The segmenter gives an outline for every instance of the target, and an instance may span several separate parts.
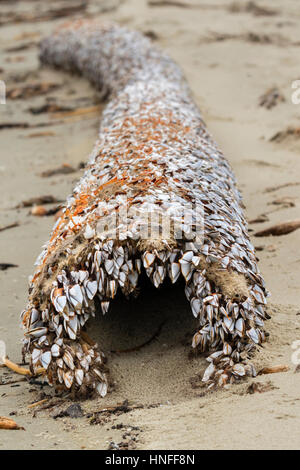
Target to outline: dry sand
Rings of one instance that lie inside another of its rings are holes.
[[[93,323],[91,334],[103,342],[108,355],[115,388],[106,398],[80,402],[86,416],[76,419],[67,417],[54,419],[53,414],[71,404],[70,399],[51,409],[28,408],[29,404],[53,393],[52,389],[26,383],[4,384],[21,378],[0,368],[0,416],[11,415],[26,431],[0,431],[0,449],[106,449],[110,442],[127,442],[136,435],[136,449],[297,449],[300,443],[300,376],[291,360],[291,342],[300,339],[300,229],[282,237],[252,238],[254,245],[259,248],[260,266],[272,295],[269,307],[272,319],[266,324],[271,337],[254,359],[258,368],[283,364],[290,366],[288,372],[259,376],[229,390],[207,393],[200,387],[199,375],[205,368],[205,359],[189,356],[189,342],[194,323],[181,289],[157,292],[147,290],[135,303],[114,307],[108,316]],[[243,194],[248,221],[266,213],[269,221],[250,225],[251,233],[276,223],[299,218],[300,197],[300,140],[291,136],[279,142],[269,142],[273,135],[292,126],[299,127],[300,106],[291,103],[291,82],[299,78],[300,18],[299,2],[295,0],[256,1],[256,5],[274,9],[276,14],[268,15],[263,11],[246,8],[247,1],[232,2],[227,0],[189,1],[189,9],[178,6],[149,6],[145,0],[106,1],[90,0],[87,11],[76,16],[92,15],[110,19],[153,36],[183,68],[208,125],[233,167]],[[74,167],[86,160],[96,138],[99,119],[97,112],[73,116],[44,114],[32,115],[27,108],[40,106],[52,100],[57,104],[77,109],[99,104],[96,92],[82,79],[56,71],[39,68],[37,41],[63,19],[32,21],[32,16],[49,11],[50,3],[33,1],[0,2],[0,23],[5,23],[11,13],[24,21],[2,24],[0,31],[1,69],[0,77],[11,88],[42,81],[60,84],[57,89],[33,98],[7,101],[7,105],[0,105],[0,123],[25,122],[31,125],[47,122],[47,127],[1,129],[1,186],[0,227],[18,221],[20,226],[0,232],[0,262],[18,264],[16,268],[0,271],[0,338],[6,342],[8,355],[19,363],[22,333],[18,326],[20,312],[26,303],[27,279],[41,246],[47,240],[54,218],[28,216],[29,209],[14,209],[20,201],[48,193],[64,201],[81,172],[42,178],[39,173],[68,163]],[[90,414],[106,406],[122,403],[126,398],[130,404],[144,406],[129,412],[110,416],[95,425],[90,424]],[[259,97],[275,85],[286,98],[271,109],[259,107]],[[155,333],[164,320],[159,337],[147,346],[129,353],[111,353],[110,350],[131,348],[142,343]],[[266,384],[264,393],[248,394],[250,383]],[[59,8],[65,3],[57,0],[51,2],[51,8]],[[139,428],[124,437],[124,431],[131,426]],[[292,204],[272,203],[287,197]],[[267,187],[285,186],[266,193]],[[126,426],[117,430],[117,424]]]

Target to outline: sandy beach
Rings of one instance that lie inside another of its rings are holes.
[[[204,357],[190,354],[190,342],[195,324],[182,289],[148,290],[125,308],[114,305],[108,316],[95,318],[89,327],[91,336],[102,344],[108,358],[111,375],[111,388],[107,397],[76,402],[78,417],[69,416],[68,407],[75,403],[69,398],[56,397],[52,389],[38,381],[31,382],[0,366],[0,415],[14,419],[24,430],[0,430],[0,449],[291,449],[300,448],[300,369],[292,359],[292,343],[300,339],[300,228],[284,235],[257,237],[256,233],[278,224],[300,219],[300,105],[292,102],[292,83],[299,78],[300,12],[298,0],[248,1],[212,0],[177,0],[167,2],[155,0],[107,0],[37,2],[33,0],[0,1],[0,79],[6,83],[6,104],[0,104],[0,195],[0,340],[5,342],[9,359],[21,364],[21,344],[20,313],[26,304],[29,276],[33,271],[33,265],[54,224],[55,214],[79,178],[96,139],[103,105],[96,91],[83,78],[40,66],[38,58],[38,41],[67,19],[93,17],[113,21],[146,34],[182,67],[209,129],[233,167],[244,201],[251,239],[256,248],[261,270],[271,293],[268,310],[271,317],[266,326],[270,335],[253,360],[258,371],[265,367],[286,366],[280,373],[258,375],[226,390],[208,391],[203,387],[200,378],[207,364]],[[51,196],[50,203],[36,201],[48,215],[35,216],[30,199]]]

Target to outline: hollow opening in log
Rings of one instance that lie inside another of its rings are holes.
[[[155,343],[164,348],[164,341],[170,338],[172,344],[185,341],[190,347],[192,335],[195,331],[198,322],[192,315],[191,308],[184,291],[185,281],[181,278],[173,286],[168,278],[158,289],[153,285],[144,272],[140,276],[137,295],[127,298],[119,291],[115,299],[111,301],[109,310],[104,316],[96,299],[96,316],[88,322],[87,329],[92,338],[99,344],[99,348],[107,354],[139,351]]]
[[[87,324],[87,333],[95,341],[107,357],[111,380],[115,383],[118,390],[125,394],[128,393],[134,399],[147,401],[160,400],[166,397],[180,396],[186,392],[191,377],[205,366],[205,360],[190,360],[189,355],[193,335],[197,327],[198,322],[194,317],[184,291],[185,283],[184,279],[180,279],[173,285],[167,278],[160,288],[155,288],[144,272],[140,276],[139,285],[139,295],[128,299],[120,292],[112,302],[108,313],[103,315],[99,304],[95,318],[90,319]]]

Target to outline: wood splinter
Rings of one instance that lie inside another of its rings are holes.
[[[9,418],[0,416],[0,429],[11,430],[25,430],[25,428],[20,426],[13,420]]]
[[[30,376],[34,377],[38,375],[41,375],[45,373],[45,369],[43,368],[39,368],[36,370],[34,376],[32,373],[29,369],[22,367],[15,363],[11,361],[5,356],[6,357],[0,357],[0,366],[4,366],[11,370],[20,375],[26,376]]]

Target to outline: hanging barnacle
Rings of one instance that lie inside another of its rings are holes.
[[[173,284],[182,276],[186,282],[185,292],[198,326],[192,341],[192,347],[210,351],[208,366],[202,379],[210,386],[228,384],[246,375],[255,375],[255,369],[247,360],[257,346],[265,340],[264,319],[268,318],[265,309],[267,291],[258,268],[254,248],[250,243],[240,197],[231,168],[207,130],[180,68],[144,36],[116,25],[84,20],[65,24],[41,43],[40,59],[43,63],[78,72],[87,77],[109,100],[103,114],[98,138],[83,176],[67,201],[62,214],[36,263],[37,267],[30,286],[28,308],[21,314],[25,330],[24,351],[30,354],[32,372],[43,366],[49,383],[86,395],[94,391],[103,396],[107,393],[107,380],[104,356],[96,344],[90,342],[83,329],[90,316],[95,314],[95,298],[99,299],[103,315],[109,313],[110,303],[119,289],[126,297],[137,293],[139,275],[143,270],[158,289],[168,276]]]

